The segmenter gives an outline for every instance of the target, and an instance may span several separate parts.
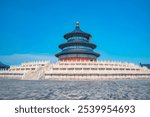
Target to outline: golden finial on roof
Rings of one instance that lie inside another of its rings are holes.
[[[76,27],[79,27],[79,22],[77,20],[76,25]]]

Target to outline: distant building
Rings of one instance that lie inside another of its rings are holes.
[[[9,66],[4,64],[1,62],[0,63],[0,69],[9,69]]]
[[[150,69],[150,64],[144,64],[140,63],[140,66],[143,67],[144,66]]]

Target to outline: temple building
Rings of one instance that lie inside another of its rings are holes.
[[[79,26],[79,22],[76,22],[76,26],[74,31],[71,32],[64,35],[64,37],[67,41],[68,42],[59,45],[59,48],[63,50],[61,52],[56,54],[55,56],[59,58],[60,61],[95,61],[98,59],[96,58],[100,56],[101,55],[93,51],[96,47],[96,45],[91,43],[90,44],[91,35],[87,33],[82,31]]]
[[[15,66],[10,66],[10,68],[6,69],[0,69],[0,78],[9,78],[13,79],[30,80],[46,80],[50,79],[55,80],[89,80],[110,79],[133,79],[150,78],[150,70],[146,66],[138,65],[131,63],[126,62],[108,61],[98,61],[97,59],[100,55],[99,53],[93,52],[97,45],[90,43],[91,35],[81,30],[78,22],[76,22],[76,26],[74,31],[71,32],[64,35],[64,37],[67,41],[68,42],[59,45],[59,49],[63,50],[55,55],[59,59],[56,63],[52,63],[49,61],[30,62],[22,63],[21,65]]]

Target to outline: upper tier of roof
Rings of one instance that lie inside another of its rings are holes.
[[[82,31],[79,26],[79,22],[76,22],[76,25],[75,30],[74,30],[71,32],[64,35],[64,38],[67,39],[71,37],[79,36],[84,37],[88,39],[92,36],[91,35],[87,33]]]

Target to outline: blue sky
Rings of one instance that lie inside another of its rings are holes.
[[[59,44],[67,41],[63,37],[64,34],[73,30],[74,30],[76,21],[80,21],[80,28],[84,31],[89,33],[93,36],[91,42],[97,44],[97,48],[95,51],[101,54],[100,60],[108,60],[125,61],[137,63],[141,62],[144,63],[150,63],[150,0],[0,0],[0,61],[9,64],[19,64],[24,61],[45,60],[51,59],[52,61],[56,61],[54,54],[60,51],[58,47]]]

